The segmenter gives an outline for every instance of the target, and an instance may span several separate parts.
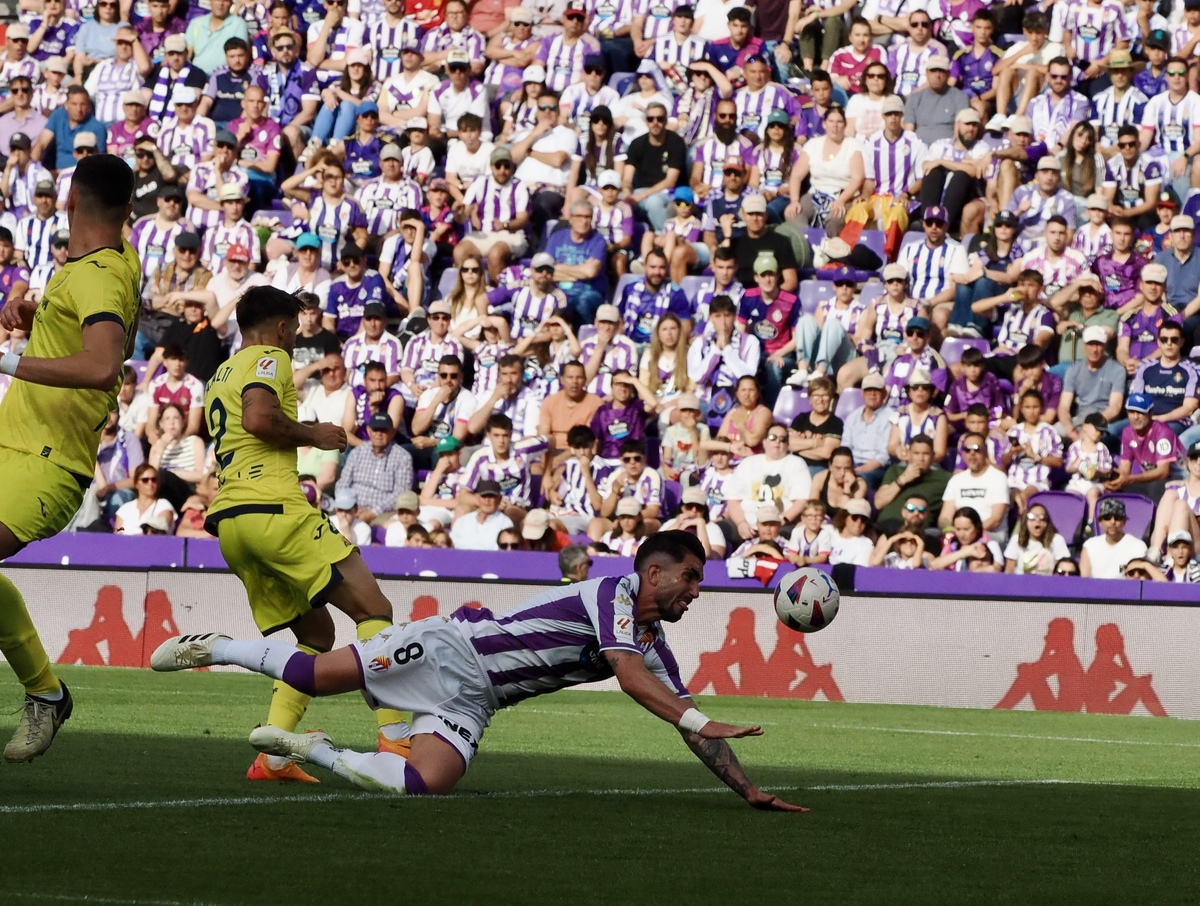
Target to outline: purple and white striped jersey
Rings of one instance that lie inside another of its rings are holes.
[[[328,38],[324,60],[343,60],[349,52],[363,45],[364,27],[360,20],[346,17],[340,23],[332,35]],[[316,74],[317,85],[322,88],[332,85],[340,80],[341,73],[333,70],[317,69]],[[316,42],[320,34],[323,22],[311,23],[307,32],[306,43],[310,47]]]
[[[217,201],[216,164],[211,162],[197,164],[188,177],[187,192],[201,192],[211,201]],[[189,207],[189,218],[199,231],[212,228],[223,220],[223,211],[219,209],[209,210],[193,205]],[[221,174],[223,184],[234,184],[242,190],[243,198],[249,195],[249,178],[246,172],[235,165]]]
[[[603,86],[594,94],[589,93],[584,82],[577,82],[567,87],[562,93],[559,100],[560,110],[565,109],[570,111],[567,120],[567,124],[579,130],[581,134],[581,141],[586,142],[586,137],[590,124],[591,113],[596,107],[605,106],[612,109],[621,98],[616,91],[607,85]]]
[[[691,242],[701,242],[704,224],[696,215],[690,214],[685,217],[673,216],[664,223],[664,232],[673,234],[679,238]],[[704,216],[708,217],[707,211]]]
[[[1044,305],[1039,302],[1026,311],[1021,305],[1013,303],[1006,305],[993,349],[991,354],[1014,355],[1025,345],[1032,344],[1039,335],[1046,332],[1054,333],[1056,322],[1053,313]]]
[[[1112,250],[1112,234],[1110,228],[1105,222],[1096,227],[1089,223],[1076,231],[1070,247],[1084,254],[1089,269],[1098,257],[1109,254]]]
[[[393,76],[382,86],[379,103],[382,109],[390,113],[402,108],[417,108],[424,97],[438,88],[440,83],[431,73],[422,71],[414,74],[410,80],[401,73]]]
[[[574,515],[595,516],[599,515],[592,505],[588,495],[581,465],[577,458],[572,457],[563,462],[563,470],[557,490],[563,502],[561,506],[553,506],[550,511],[556,515]],[[591,460],[590,469],[592,478],[598,489],[603,477],[606,466],[597,456]]]
[[[1031,431],[1022,421],[1009,430],[1008,435],[1019,447],[1028,445],[1041,461],[1048,457],[1061,456],[1063,452],[1061,440],[1051,425],[1041,422]],[[1050,467],[1023,452],[1011,461],[1008,471],[1008,486],[1015,490],[1023,490],[1027,487],[1033,486],[1041,490],[1049,490],[1050,478]]]
[[[506,183],[501,184],[491,175],[476,177],[464,195],[464,206],[478,205],[478,215],[482,231],[487,232],[503,231],[505,224],[522,212],[530,210],[530,195],[528,189],[516,177],[510,177]]]
[[[562,33],[543,39],[538,56],[546,71],[546,86],[560,93],[573,83],[581,80],[584,60],[587,56],[601,53],[600,43],[594,36],[584,33],[572,45]]]
[[[657,470],[646,467],[636,481],[626,482],[621,493],[621,498],[632,498],[637,500],[643,508],[655,505],[662,506],[662,476]],[[616,469],[602,480],[598,486],[598,490],[602,498],[607,498],[612,492],[615,481],[618,476],[624,476],[625,469]]]
[[[1047,220],[1053,215],[1061,215],[1069,225],[1076,223],[1076,207],[1073,195],[1065,189],[1060,188],[1051,196],[1044,195],[1036,184],[1027,184],[1017,187],[1005,209],[1017,214],[1021,224],[1021,237],[1024,242],[1044,237]],[[1029,203],[1026,209],[1020,210],[1025,200]]]
[[[904,405],[892,411],[890,418],[890,423],[898,428],[901,445],[907,447],[915,436],[923,434],[929,437],[936,437],[938,420],[943,414],[940,408],[931,408],[919,415],[913,412],[911,405]]]
[[[174,243],[177,236],[183,232],[193,232],[192,225],[181,219],[165,227],[160,226],[156,216],[150,215],[139,220],[134,224],[129,241],[136,250],[142,263],[142,274],[147,285],[153,280],[158,270],[173,262],[175,249]]]
[[[831,318],[839,322],[848,335],[852,336],[856,333],[859,319],[865,310],[865,306],[860,299],[854,298],[846,308],[838,308],[835,299],[828,298],[822,300],[818,305],[818,312],[823,312],[826,320]]]
[[[629,651],[643,656],[646,667],[677,695],[688,697],[675,656],[667,644],[661,623],[638,624],[634,605],[641,580],[635,573],[622,577],[609,577],[552,589],[534,597],[506,615],[496,616],[488,609],[461,608],[451,615],[478,655],[499,706],[506,707],[532,697],[576,685],[608,679],[613,674],[601,652],[608,650]]]
[[[741,135],[740,130],[734,140],[726,145],[714,133],[700,142],[695,151],[694,162],[702,164],[701,182],[708,185],[713,189],[723,189],[723,169],[725,160],[732,156],[739,156],[747,167],[753,165],[755,158],[755,145],[748,137]]]
[[[473,354],[475,362],[475,373],[474,380],[470,389],[479,399],[488,399],[498,383],[498,365],[500,358],[509,353],[513,347],[511,343],[501,341],[494,344],[482,342],[473,350]]]
[[[696,385],[697,394],[703,402],[711,402],[715,394],[722,393],[729,397],[730,408],[733,402],[730,393],[741,377],[756,375],[761,355],[760,340],[750,333],[734,330],[729,343],[723,348],[717,348],[715,333],[706,332],[693,340],[688,350],[688,376]]]
[[[1040,244],[1021,259],[1021,267],[1035,269],[1042,273],[1044,280],[1043,291],[1047,298],[1075,280],[1089,268],[1089,263],[1082,253],[1071,247],[1064,249],[1061,256],[1053,257],[1045,244]]]
[[[798,160],[800,152],[798,148],[793,147],[790,162],[785,162],[783,149],[770,148],[766,142],[754,150],[752,166],[758,169],[760,176],[759,191],[765,188],[777,190],[784,186],[784,177],[785,171],[790,175],[790,171],[795,165]]]
[[[891,344],[897,345],[904,343],[905,327],[908,321],[920,314],[920,309],[915,300],[902,304],[899,311],[893,311],[890,302],[885,299],[875,304],[875,319],[874,338],[876,345]]]
[[[8,208],[18,219],[31,212],[34,207],[34,192],[38,183],[43,180],[53,180],[52,174],[39,161],[29,160],[23,173],[14,165],[10,178]]]
[[[921,168],[926,156],[927,146],[914,132],[904,131],[896,142],[888,140],[883,130],[866,143],[864,158],[866,179],[875,182],[874,194],[881,196],[899,196],[918,178],[924,174]]]
[[[60,210],[65,210],[69,196],[71,185],[76,168],[75,164],[58,171],[58,175],[55,181],[56,203]]]
[[[235,244],[242,244],[250,251],[252,270],[261,262],[260,244],[257,230],[243,219],[230,226],[226,224],[223,220],[205,231],[203,236],[200,255],[201,263],[215,275],[223,272],[225,268],[225,255],[229,247]]]
[[[126,91],[139,89],[143,86],[136,62],[132,59],[121,65],[114,58],[102,60],[93,68],[85,83],[93,102],[95,117],[103,123],[112,123],[123,119],[121,96]]]
[[[931,40],[921,48],[914,47],[910,41],[902,41],[889,49],[887,56],[887,64],[895,79],[895,93],[902,97],[906,97],[925,84],[925,72],[928,61],[936,56],[949,57],[946,47],[939,41]]]
[[[639,12],[636,0],[588,0],[587,4],[589,13],[587,29],[590,34],[601,40],[607,40],[608,36],[604,34],[605,30],[615,32],[621,28],[632,25],[634,17]]]
[[[158,144],[161,151],[174,167],[180,167],[190,170],[195,168],[200,162],[202,157],[211,156],[216,128],[212,120],[206,117],[196,116],[192,123],[185,125],[176,120],[162,130],[158,138]]]
[[[483,81],[485,85],[502,88],[507,93],[521,87],[522,83],[523,68],[508,65],[499,61],[491,61],[484,72]],[[536,48],[540,42],[539,38],[532,36],[521,41],[514,40],[513,35],[502,35],[499,49],[517,52]]]
[[[7,96],[9,83],[17,77],[27,78],[36,83],[41,81],[41,73],[37,59],[28,55],[19,60],[9,60],[6,54],[0,66],[0,86],[3,90],[3,94]],[[62,90],[65,98],[65,84]],[[48,116],[49,110],[43,110]]]
[[[593,227],[604,236],[605,240],[610,244],[616,244],[633,235],[634,223],[634,215],[628,202],[618,201],[613,207],[605,209],[602,202],[596,203],[593,209]]]
[[[365,44],[374,48],[374,54],[372,64],[376,81],[383,82],[402,71],[401,49],[405,44],[418,42],[420,37],[420,28],[414,20],[406,17],[399,18],[395,24],[389,23],[390,16],[386,15],[366,26],[365,35]]]
[[[965,273],[968,265],[966,252],[962,245],[954,240],[948,238],[936,247],[930,247],[928,241],[912,243],[902,249],[898,261],[910,274],[912,296],[918,300],[926,300],[938,295],[949,285],[951,275]]]
[[[661,37],[672,34],[672,19],[676,8],[682,5],[687,5],[685,0],[643,0],[639,3],[635,0],[635,15],[645,16],[642,32],[642,40],[655,41]]]
[[[150,116],[161,122],[174,118],[170,100],[176,85],[188,85],[188,79],[193,73],[204,74],[189,63],[185,64],[176,74],[165,64],[160,66],[153,85],[149,86],[152,91],[151,101],[148,110]]]
[[[1083,473],[1090,471],[1092,475],[1105,475],[1114,469],[1112,454],[1103,443],[1097,443],[1093,451],[1084,451],[1081,440],[1077,440],[1068,448],[1064,465],[1071,476],[1066,489],[1086,494],[1087,490],[1094,486],[1099,487],[1099,483],[1085,477]],[[1168,485],[1167,492],[1172,489]]]
[[[444,52],[454,49],[465,50],[472,61],[483,59],[487,41],[483,35],[468,25],[455,33],[447,23],[443,22],[425,33],[421,48],[424,54]]]
[[[714,297],[719,294],[729,296],[735,307],[739,308],[745,289],[736,279],[718,292],[716,288],[715,277],[709,278],[697,293],[695,298],[697,323],[708,321],[709,308]],[[711,325],[705,324],[704,333],[712,333]]]
[[[704,57],[707,45],[703,39],[693,34],[686,37],[681,43],[672,31],[656,40],[650,57],[663,72],[674,94],[678,95],[688,85],[688,68],[691,63]]]
[[[1171,52],[1175,55],[1179,55],[1185,46],[1191,42],[1193,38],[1192,29],[1186,22],[1181,22],[1174,30],[1172,34],[1172,45]],[[1200,42],[1194,46],[1192,56],[1200,55]]]
[[[1028,115],[1032,121],[1035,141],[1042,142],[1051,147],[1057,145],[1064,139],[1069,128],[1074,122],[1091,119],[1091,104],[1085,96],[1075,91],[1071,91],[1063,98],[1056,101],[1050,92],[1041,93],[1031,101],[1027,109]]]
[[[762,140],[765,136],[767,120],[773,110],[783,110],[793,122],[800,115],[800,104],[788,90],[777,83],[769,83],[757,92],[745,87],[735,90],[733,99],[736,106],[738,117],[738,132],[756,132]]]
[[[480,480],[492,480],[499,483],[504,503],[528,508],[532,501],[532,480],[528,462],[524,456],[513,451],[505,461],[498,460],[490,445],[486,444],[472,455],[465,469],[466,476],[464,484],[465,488],[475,488]]]
[[[507,415],[513,424],[514,451],[530,456],[538,446],[544,449],[544,443],[538,434],[541,405],[544,397],[536,385],[522,387],[514,397],[501,397],[493,406],[493,413]]]
[[[1068,4],[1064,25],[1065,30],[1071,34],[1075,58],[1080,64],[1093,62],[1107,56],[1121,41],[1129,42],[1131,38],[1124,16],[1123,4],[1115,0],[1101,0],[1096,4],[1083,0]]]
[[[350,231],[357,228],[365,228],[367,224],[363,211],[356,200],[349,196],[344,196],[335,203],[328,202],[323,195],[318,195],[311,204],[308,230],[316,234],[321,240],[321,266],[332,271]]]
[[[683,129],[682,136],[689,147],[696,147],[697,143],[710,137],[713,133],[716,104],[719,98],[714,88],[709,88],[699,94],[690,86],[678,96],[674,113],[675,117],[686,124]],[[802,134],[802,127],[797,133]]]
[[[466,113],[474,113],[482,119],[484,126],[482,135],[485,141],[490,140],[491,134],[490,124],[491,119],[488,107],[486,89],[481,83],[473,81],[461,92],[456,89],[450,81],[446,80],[434,90],[428,104],[428,112],[430,116],[436,115],[441,117],[443,132],[457,131],[459,118]]]
[[[64,81],[58,89],[51,88],[47,82],[36,85],[33,92],[31,104],[34,109],[47,116],[52,112],[65,104],[67,95],[67,87]],[[3,76],[0,76],[0,81],[5,81]]]
[[[1093,124],[1097,129],[1097,136],[1099,144],[1104,147],[1116,146],[1118,129],[1124,124],[1136,125],[1141,123],[1148,97],[1136,87],[1130,86],[1121,98],[1117,99],[1115,90],[1111,85],[1093,97]],[[1113,159],[1120,159],[1119,154]]]
[[[735,471],[731,468],[723,473],[717,471],[712,465],[708,465],[701,472],[698,484],[706,493],[709,509],[709,516],[711,521],[717,521],[725,515],[727,506],[726,501],[726,485],[732,478]]]
[[[510,312],[511,336],[515,341],[536,333],[538,326],[554,313],[567,307],[567,298],[561,290],[555,288],[545,295],[539,295],[531,285],[507,289],[497,289],[489,292],[490,308],[498,311],[506,309]]]
[[[614,528],[604,534],[599,542],[604,545],[617,556],[633,558],[641,545],[645,540],[646,536],[623,536],[620,529]]]
[[[353,389],[364,385],[364,374],[363,367],[369,362],[380,362],[384,366],[389,376],[399,376],[402,353],[402,345],[397,337],[385,331],[377,341],[371,342],[361,333],[347,340],[342,351],[349,382]]]
[[[608,345],[604,352],[601,364],[595,377],[589,382],[588,391],[602,397],[608,396],[611,391],[611,376],[614,372],[624,370],[632,373],[636,371],[638,359],[637,346],[627,337],[617,334]],[[582,341],[579,360],[585,364],[589,362],[599,342],[594,335]]]
[[[54,234],[58,231],[69,229],[68,217],[65,211],[56,211],[48,218],[43,220],[35,213],[27,215],[19,220],[14,236],[14,244],[17,251],[23,253],[26,267],[33,269],[52,260],[51,247]]]
[[[1196,131],[1200,129],[1200,96],[1189,90],[1179,101],[1173,103],[1168,92],[1157,95],[1148,101],[1144,110],[1141,123],[1142,128],[1154,130],[1151,147],[1161,148],[1171,159],[1182,153],[1195,138]]]
[[[436,383],[438,363],[442,357],[455,354],[462,362],[464,354],[462,344],[456,339],[448,335],[442,341],[436,341],[427,329],[411,339],[405,347],[401,368],[414,370],[415,375],[414,382],[420,385],[432,385]]]
[[[399,212],[405,208],[420,209],[423,197],[420,186],[408,179],[402,179],[392,182],[381,176],[364,184],[357,193],[357,197],[367,221],[367,230],[370,235],[381,236],[391,232],[396,228]]]
[[[412,144],[408,144],[401,152],[401,169],[404,176],[411,179],[426,178],[433,172],[436,162],[432,150],[428,147],[418,148]]]

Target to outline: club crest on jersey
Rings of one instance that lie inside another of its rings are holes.
[[[275,379],[277,374],[277,369],[278,363],[276,358],[268,356],[258,359],[255,373],[258,378]]]
[[[387,670],[391,665],[391,659],[385,655],[380,655],[373,658],[367,665],[369,670],[376,673],[381,673]]]

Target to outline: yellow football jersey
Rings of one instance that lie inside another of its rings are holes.
[[[243,392],[254,387],[262,387],[276,394],[285,415],[292,419],[297,418],[297,397],[292,377],[292,364],[289,354],[278,347],[260,346],[245,347],[220,366],[206,385],[205,415],[219,469],[220,490],[208,513],[209,518],[219,517],[221,513],[232,510],[266,512],[262,507],[269,506],[281,513],[284,503],[310,507],[299,486],[296,449],[271,446],[242,428]]]
[[[108,319],[120,324],[128,340],[136,331],[140,303],[141,263],[130,243],[123,241],[121,250],[104,248],[68,262],[50,281],[37,311],[25,355],[42,358],[62,358],[81,353],[83,327]],[[108,391],[56,388],[14,379],[0,406],[0,445],[41,457],[81,477],[91,478],[96,464],[100,433],[111,411],[116,408],[120,379]]]

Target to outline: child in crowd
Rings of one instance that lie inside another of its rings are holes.
[[[678,242],[685,242],[694,245],[701,243],[701,221],[694,212],[695,197],[692,189],[686,186],[682,186],[675,189],[673,197],[675,215],[666,221],[663,232],[660,236],[648,230],[643,237],[641,252],[643,258],[658,242],[668,262],[672,260],[674,249]]]
[[[962,374],[954,380],[949,389],[945,412],[950,422],[952,431],[971,430],[966,423],[968,409],[977,404],[984,406],[990,422],[997,422],[1007,411],[1007,401],[997,377],[985,369],[985,359],[982,352],[976,347],[968,347],[963,353],[961,360]]]
[[[708,462],[693,482],[705,490],[709,503],[711,519],[715,521],[723,518],[726,512],[726,504],[725,489],[734,472],[731,462],[732,456],[729,450],[714,450],[708,453]],[[718,434],[717,440],[729,444],[729,438]]]
[[[887,540],[886,546],[877,546],[872,554],[871,565],[892,569],[912,570],[917,569],[928,568],[933,559],[925,550],[924,539],[918,534],[908,531],[902,531]]]
[[[604,473],[604,465],[596,458],[597,444],[595,433],[588,426],[577,426],[568,431],[567,440],[570,456],[559,464],[545,484],[547,498],[550,503],[549,511],[554,520],[551,524],[555,529],[573,534],[584,532],[592,518],[600,513],[602,500],[598,487]]]
[[[1065,470],[1071,476],[1066,486],[1067,490],[1085,497],[1087,501],[1087,524],[1094,523],[1096,506],[1103,489],[1103,482],[1111,473],[1114,465],[1111,452],[1100,440],[1107,427],[1107,421],[1103,415],[1097,412],[1087,415],[1079,431],[1079,439],[1072,443],[1067,452]]]
[[[819,500],[809,500],[800,512],[800,522],[793,531],[784,552],[787,559],[797,566],[805,566],[828,563],[833,544],[833,528],[826,524],[826,508],[824,503]]]
[[[990,426],[988,408],[981,403],[976,403],[968,407],[965,417],[965,432],[959,437],[953,471],[962,471],[967,468],[963,448],[967,434],[978,434],[986,438],[987,455],[990,463],[998,466],[1002,454],[1008,445],[1007,437],[996,428]]]
[[[1089,269],[1097,258],[1109,254],[1112,250],[1112,232],[1106,221],[1108,210],[1108,201],[1102,194],[1093,194],[1087,198],[1086,223],[1077,230],[1070,246],[1085,255]]]
[[[679,415],[679,420],[667,428],[661,439],[662,444],[660,469],[665,479],[685,482],[706,464],[709,455],[701,446],[710,439],[710,429],[701,419],[699,398],[690,392],[679,395],[675,408]]]
[[[644,540],[647,533],[640,504],[635,497],[625,497],[620,500],[615,511],[616,525],[602,536],[598,541],[618,556],[633,557]]]
[[[1027,390],[1021,395],[1018,407],[1018,423],[1008,430],[1009,446],[1001,456],[1000,467],[1008,471],[1009,486],[1018,514],[1024,515],[1030,498],[1035,492],[1049,490],[1050,469],[1062,466],[1063,461],[1061,440],[1054,428],[1041,420],[1044,408],[1043,398],[1038,390]]]
[[[452,524],[461,502],[460,495],[464,490],[465,471],[461,459],[461,442],[451,434],[439,439],[435,448],[437,457],[435,466],[425,480],[420,493],[419,522],[432,534],[437,528],[446,528]]]
[[[423,187],[434,170],[436,162],[432,151],[427,145],[428,139],[427,122],[425,117],[414,117],[409,120],[405,133],[409,143],[402,151],[401,163],[403,174]]]

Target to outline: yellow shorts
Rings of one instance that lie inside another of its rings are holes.
[[[245,586],[256,625],[264,635],[282,628],[312,609],[314,600],[319,604],[333,577],[333,567],[358,549],[337,531],[325,514],[308,506],[287,505],[282,513],[241,513],[222,518],[217,514],[216,526],[222,554],[228,565]]]
[[[6,491],[0,495],[0,522],[9,528],[19,541],[26,543],[51,537],[59,533],[68,525],[83,502],[85,489],[77,476],[44,458],[10,448],[0,447],[0,475],[4,475]]]

